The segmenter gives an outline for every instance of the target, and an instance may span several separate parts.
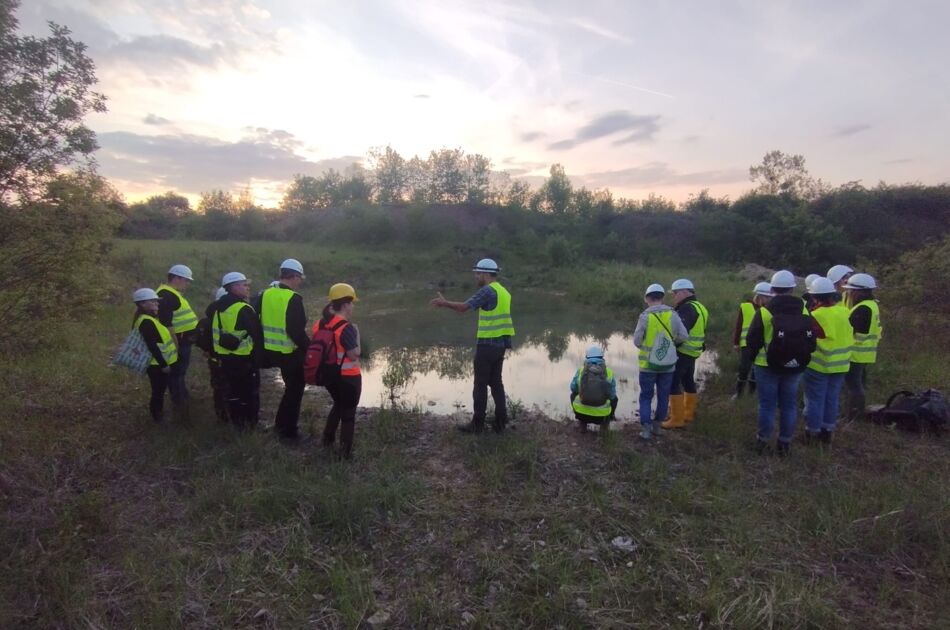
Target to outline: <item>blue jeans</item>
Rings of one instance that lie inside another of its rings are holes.
[[[816,433],[823,429],[830,432],[835,430],[839,409],[839,399],[845,378],[845,373],[827,374],[808,369],[804,372],[806,409],[805,411],[806,427],[809,432]]]
[[[189,343],[179,343],[178,350],[178,359],[171,367],[168,382],[168,388],[173,403],[177,405],[186,401],[189,397],[186,385],[186,375],[190,362],[191,351],[193,344]]]
[[[664,421],[668,413],[669,397],[673,379],[673,372],[661,373],[640,370],[639,375],[640,392],[639,397],[640,421],[642,426],[647,426]],[[651,405],[655,391],[656,392],[657,404],[655,416],[651,415]]]
[[[793,438],[797,421],[797,393],[802,373],[779,373],[769,368],[756,365],[755,370],[759,403],[758,436],[760,440],[767,441],[771,438],[774,428],[776,407],[780,415],[779,442],[790,443]]]

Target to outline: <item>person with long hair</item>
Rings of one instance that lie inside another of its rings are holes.
[[[321,318],[314,327],[313,332],[323,329],[327,329],[333,332],[336,360],[340,370],[339,376],[332,379],[326,387],[333,402],[322,437],[323,446],[328,449],[334,449],[337,431],[340,428],[340,443],[335,455],[342,459],[351,459],[355,430],[355,417],[361,394],[362,382],[360,367],[360,333],[357,327],[351,320],[357,298],[354,288],[350,284],[336,283],[330,289],[328,295],[328,304],[324,307]]]
[[[178,359],[178,349],[171,332],[158,319],[160,296],[151,288],[140,288],[133,293],[133,298],[136,308],[133,318],[133,327],[141,334],[152,357],[146,370],[151,386],[151,395],[149,405],[149,411],[154,421],[159,422],[163,421],[163,410],[165,393],[168,388],[170,374]]]

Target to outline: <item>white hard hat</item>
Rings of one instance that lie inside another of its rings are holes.
[[[772,288],[795,288],[797,285],[794,274],[787,270],[781,270],[776,272],[772,277],[770,284]]]
[[[479,272],[494,273],[498,273],[500,269],[497,264],[494,260],[487,258],[479,260],[475,267],[474,266],[473,271]]]
[[[219,300],[224,296],[227,294],[227,290],[222,286],[217,289],[215,293],[215,300]]]
[[[283,261],[280,266],[281,270],[287,269],[298,273],[302,276],[304,276],[304,270],[302,265],[297,259],[290,258]]]
[[[671,287],[671,291],[686,290],[696,290],[693,284],[690,280],[682,278],[684,279],[678,279],[674,281]]]
[[[603,359],[604,353],[601,347],[597,345],[591,345],[587,350],[585,354],[585,359],[592,359],[596,358]]]
[[[774,295],[770,284],[766,282],[758,282],[754,288],[754,294],[759,295],[770,297]]]
[[[847,265],[840,265],[835,265],[828,270],[827,277],[830,280],[835,284],[839,282],[847,275],[855,271]]]
[[[868,274],[864,273],[856,273],[850,277],[844,287],[847,289],[873,289],[877,288],[876,282],[874,278]]]
[[[652,293],[658,293],[665,294],[665,291],[662,285],[655,283],[648,286],[645,292],[645,295],[648,295]]]
[[[230,284],[247,280],[246,276],[242,273],[238,272],[228,272],[223,276],[222,280],[221,285],[226,288]]]
[[[133,302],[138,302],[150,300],[156,300],[160,299],[154,289],[148,288],[141,288],[134,291],[132,298]]]
[[[812,283],[818,278],[823,277],[818,274],[813,274],[806,275],[805,282],[805,286],[806,290],[810,291]]]
[[[193,280],[193,276],[192,272],[190,268],[184,265],[180,264],[175,264],[168,270],[168,274],[178,276],[184,278],[188,280]]]
[[[814,295],[824,295],[836,293],[836,290],[833,282],[828,277],[817,277],[811,284],[809,288],[809,292]]]

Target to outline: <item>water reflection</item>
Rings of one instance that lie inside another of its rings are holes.
[[[472,404],[472,363],[475,341],[476,317],[472,312],[461,315],[428,307],[430,292],[403,291],[361,296],[354,321],[360,326],[363,349],[363,405],[372,406],[387,402],[394,396],[401,402],[440,413],[452,413],[461,409],[470,411]],[[631,340],[639,309],[632,309],[628,312],[597,312],[550,292],[523,289],[514,291],[513,305],[517,335],[504,367],[504,380],[509,397],[529,407],[536,405],[553,417],[572,416],[569,400],[569,382],[582,361],[587,347],[595,343],[605,348],[608,363],[617,376],[620,402],[618,418],[628,420],[633,419],[639,393],[636,349]],[[697,362],[697,379],[699,383],[716,370],[716,354],[708,350]],[[457,295],[446,295],[449,299],[462,300],[471,293],[459,290]],[[308,304],[308,312],[318,312],[323,303]]]
[[[505,362],[503,376],[508,396],[530,407],[535,405],[553,417],[572,416],[569,400],[569,383],[577,368],[582,364],[586,350],[594,342],[606,347],[608,363],[617,378],[620,403],[617,416],[623,420],[633,420],[639,391],[636,349],[629,334],[613,333],[605,339],[587,335],[546,335],[516,347]],[[390,399],[392,382],[398,381],[398,396],[401,401],[440,413],[451,413],[460,409],[471,410],[473,347],[436,347],[432,348],[390,348],[376,350],[371,368],[363,370],[363,402],[368,405]],[[699,384],[716,371],[716,355],[708,350],[696,363],[696,377]]]

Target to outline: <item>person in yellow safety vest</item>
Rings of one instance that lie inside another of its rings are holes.
[[[213,398],[213,403],[215,414],[218,420],[225,423],[229,422],[227,407],[227,381],[222,368],[220,358],[214,354],[213,349],[207,352],[207,364],[209,372],[209,377]],[[213,302],[205,309],[205,321],[210,331],[210,322],[216,311],[218,301],[228,293],[223,287],[218,287],[215,293]],[[199,321],[199,326],[205,325]]]
[[[850,367],[845,380],[849,395],[849,403],[848,418],[857,419],[864,413],[866,404],[866,380],[869,366],[876,363],[877,353],[883,330],[878,302],[874,298],[873,292],[877,287],[875,279],[866,273],[857,273],[850,277],[844,287],[847,292],[847,304],[850,309],[850,321],[853,327],[855,342],[852,351]]]
[[[263,345],[263,337],[259,320],[252,306],[246,302],[250,291],[249,280],[241,272],[229,272],[222,277],[222,286],[227,292],[214,306],[214,312],[210,314],[213,340],[213,354],[220,359],[222,371],[227,383],[227,404],[230,419],[238,429],[249,430],[257,425],[260,404],[259,393],[260,381],[259,370]]]
[[[181,264],[175,264],[168,270],[166,282],[161,284],[156,291],[160,298],[158,320],[169,329],[178,346],[178,360],[172,369],[168,381],[168,388],[173,402],[180,411],[185,419],[188,415],[188,404],[189,395],[186,384],[186,377],[190,362],[192,348],[194,344],[198,317],[183,294],[194,280],[191,268]]]
[[[613,371],[605,363],[603,350],[595,344],[585,352],[585,364],[577,370],[570,384],[571,404],[581,432],[586,434],[589,423],[598,424],[603,432],[608,430],[610,421],[614,419],[618,403],[617,386]]]
[[[688,331],[689,335],[686,341],[677,347],[678,360],[674,373],[669,406],[671,415],[661,426],[665,429],[682,427],[695,419],[698,396],[695,380],[695,363],[705,348],[705,340],[709,317],[708,310],[696,298],[694,285],[689,279],[677,279],[671,287],[674,304],[674,309]]]
[[[142,288],[135,291],[132,299],[136,306],[132,325],[141,334],[152,357],[146,370],[151,386],[151,395],[149,405],[150,414],[155,422],[163,421],[163,409],[164,397],[171,371],[178,360],[178,349],[171,333],[157,318],[160,298],[155,291],[149,288]]]
[[[336,454],[340,459],[351,459],[355,430],[355,419],[362,388],[362,382],[360,365],[361,347],[361,340],[359,328],[351,321],[357,296],[354,287],[345,283],[337,283],[330,287],[328,294],[328,304],[324,307],[321,318],[313,328],[314,336],[320,329],[328,329],[333,331],[336,359],[340,369],[340,377],[325,386],[333,401],[323,433],[322,440],[324,449],[332,449],[335,443],[337,427],[340,427],[340,446]]]
[[[773,296],[770,284],[766,282],[759,282],[754,287],[752,299],[741,303],[737,317],[733,338],[733,348],[739,352],[739,365],[737,373],[736,389],[732,399],[736,400],[741,397],[747,384],[751,395],[755,393],[756,387],[755,373],[752,368],[755,357],[747,349],[747,336],[752,320],[761,307]]]
[[[805,416],[806,424],[805,435],[806,443],[831,443],[833,433],[836,429],[841,390],[850,365],[854,336],[848,309],[838,301],[834,284],[827,278],[817,278],[809,287],[815,303],[811,313],[816,323],[817,346],[804,373],[805,391]]]
[[[809,274],[805,279],[805,290],[802,295],[802,299],[805,301],[806,307],[810,311],[815,307],[815,301],[811,292],[810,289],[814,281],[824,276],[817,274]]]
[[[298,427],[301,403],[305,386],[303,365],[309,342],[306,328],[307,320],[302,296],[297,292],[303,284],[305,277],[302,264],[297,259],[286,259],[279,266],[279,282],[272,284],[259,294],[255,302],[255,309],[259,312],[263,334],[263,366],[279,368],[284,386],[284,391],[276,413],[274,429],[280,440],[286,443],[298,442],[300,438]]]
[[[640,315],[634,332],[633,343],[639,350],[639,414],[641,426],[640,438],[650,440],[655,435],[660,435],[660,421],[667,417],[671,386],[677,361],[676,346],[685,343],[688,338],[688,332],[680,318],[670,306],[663,304],[665,290],[660,284],[651,284],[646,290],[644,297],[647,307]],[[651,409],[655,391],[657,400],[655,415]]]
[[[470,310],[479,310],[476,347],[474,362],[473,415],[471,422],[458,428],[464,433],[480,433],[484,430],[487,405],[487,391],[490,387],[495,406],[493,429],[497,434],[503,432],[507,422],[506,395],[502,378],[502,372],[506,351],[511,348],[511,339],[515,333],[511,310],[511,294],[496,280],[500,269],[494,260],[486,258],[479,261],[473,269],[479,290],[464,302],[451,302],[438,293],[436,298],[430,301],[430,305],[464,313]]]

